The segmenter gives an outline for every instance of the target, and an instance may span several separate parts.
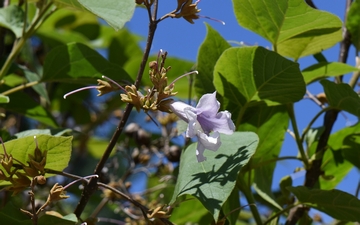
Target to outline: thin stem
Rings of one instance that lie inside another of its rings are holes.
[[[295,136],[295,140],[297,144],[301,157],[305,167],[307,170],[309,167],[309,163],[308,158],[303,147],[301,138],[299,133],[297,124],[294,111],[293,103],[289,104],[287,104],[287,108],[288,112],[294,131]]]
[[[25,89],[29,87],[35,86],[35,85],[39,84],[39,81],[35,81],[31,82],[24,84],[18,86],[10,89],[0,94],[3,95],[9,95],[15,92]]]
[[[301,205],[301,203],[297,203],[295,204],[289,205],[285,208],[282,210],[277,212],[266,220],[263,225],[265,225],[269,223],[274,219],[285,213],[291,209],[299,205]]]
[[[236,184],[238,188],[245,196],[247,200],[254,218],[257,225],[263,225],[260,214],[256,206],[255,200],[250,187],[246,185],[246,183],[242,175],[239,175]]]
[[[325,108],[321,108],[323,109],[319,111],[313,118],[309,123],[303,132],[302,137],[301,135],[301,140],[299,141],[303,142],[305,138],[305,136],[307,133],[311,128],[314,122],[325,112],[334,109],[331,107],[327,107]]]

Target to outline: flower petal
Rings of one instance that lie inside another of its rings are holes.
[[[197,110],[193,107],[185,103],[178,101],[174,101],[169,104],[169,107],[173,113],[175,113],[178,117],[186,122],[190,122],[189,121],[185,112],[185,108],[186,109],[190,110],[193,111]]]
[[[199,141],[197,147],[196,151],[196,155],[197,159],[198,162],[202,162],[206,160],[206,158],[203,154],[204,150],[205,152],[205,148]]]
[[[216,92],[212,93],[214,94],[206,94],[202,96],[199,100],[198,105],[197,103],[196,109],[197,115],[202,115],[206,117],[215,117],[220,107],[220,103],[217,101],[216,96]]]
[[[198,135],[197,135],[199,140],[197,141],[200,143],[207,149],[213,151],[217,151],[221,144],[220,138],[220,134],[217,132],[215,132],[210,135],[209,136],[202,132],[198,131]]]

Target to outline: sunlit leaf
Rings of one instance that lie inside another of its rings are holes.
[[[331,216],[336,219],[340,220],[351,221],[360,221],[360,200],[356,197],[345,192],[336,189],[332,190],[309,189],[303,186],[296,187],[287,187],[298,199],[302,203],[308,206],[319,210]]]
[[[91,12],[103,19],[111,26],[116,30],[121,29],[127,21],[131,19],[136,6],[135,1],[131,0],[124,0],[120,1],[108,0],[101,1],[95,0],[78,0],[79,4],[80,3]]]
[[[299,65],[285,58],[274,52],[261,47],[242,47],[240,48],[228,48],[220,57],[216,64],[214,72],[214,84],[218,92],[221,96],[229,101],[228,106],[231,107],[231,111],[236,111],[248,104],[258,103],[264,101],[269,105],[276,105],[299,101],[305,93],[305,84],[301,73],[299,69]]]
[[[44,167],[53,170],[61,171],[67,167],[70,159],[72,147],[72,137],[53,136],[47,135],[37,135],[36,137],[38,144],[39,149],[43,152],[47,150],[46,166]],[[34,136],[28,136],[26,137],[20,138],[12,140],[5,142],[5,146],[7,153],[12,155],[16,159],[26,165],[28,160],[29,160],[28,156],[29,154],[34,155],[34,151],[36,146]],[[46,174],[49,176],[51,174]]]
[[[303,0],[264,1],[258,0],[233,0],[235,15],[240,25],[262,36],[271,42],[279,53],[283,55],[292,57],[296,59],[303,56],[314,54],[332,46],[341,40],[341,33],[342,21],[336,16],[330,13],[314,9],[306,4]]]
[[[213,82],[214,67],[216,63],[223,51],[232,46],[216,31],[210,25],[206,24],[207,32],[206,38],[199,48],[197,60],[197,69],[199,73],[195,77],[195,89],[196,93],[200,96],[207,93],[214,93],[215,89]]]
[[[326,62],[322,62],[313,65],[304,69],[302,72],[306,84],[309,84],[319,79],[324,78],[330,76],[337,76],[344,75],[351,72],[357,71],[360,70],[356,68],[347,64],[336,62],[329,62],[331,63]]]
[[[24,21],[24,13],[20,6],[13,4],[4,8],[0,8],[0,26],[3,27],[10,29],[14,33],[17,38],[19,38],[22,36]]]
[[[323,80],[319,82],[323,85],[326,96],[327,99],[330,105],[331,106],[336,108],[340,110],[344,110],[357,116],[360,116],[360,100],[359,96],[349,85],[344,83],[338,84],[335,83],[327,80]]]
[[[180,169],[178,178],[173,197],[170,204],[174,204],[177,198],[185,194],[189,194],[197,197],[213,216],[216,222],[218,219],[221,207],[228,198],[234,189],[237,177],[240,170],[249,160],[254,153],[259,140],[256,134],[249,132],[236,132],[231,135],[221,135],[222,146],[215,152],[205,151],[204,155],[208,158],[206,162],[198,163],[195,155],[197,143],[194,143],[187,148],[182,154],[180,162]]]
[[[128,82],[132,80],[124,70],[119,66],[108,61],[99,54],[99,53],[85,45],[78,43],[72,43],[70,44],[60,46],[53,49],[49,52],[45,60],[42,81],[76,82],[91,83],[97,84],[96,80],[101,78],[102,74],[114,79]]]

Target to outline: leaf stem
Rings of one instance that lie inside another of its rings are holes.
[[[302,144],[302,140],[300,136],[296,120],[294,111],[294,107],[293,103],[289,103],[288,105],[287,103],[287,108],[288,112],[291,122],[294,132],[295,136],[295,140],[297,144],[302,160],[304,164],[305,169],[308,169],[309,167],[309,163],[308,158],[305,152],[304,148]]]
[[[260,214],[256,206],[256,203],[253,195],[249,186],[247,186],[242,174],[240,174],[237,179],[236,184],[238,188],[245,196],[248,202],[249,206],[254,218],[257,225],[263,225]]]
[[[327,108],[322,108],[309,123],[303,132],[302,136],[301,137],[300,141],[303,142],[305,138],[305,136],[307,133],[311,128],[311,127],[316,120],[325,112],[334,109],[331,107],[325,107]]]
[[[274,219],[278,217],[291,209],[299,205],[301,205],[301,203],[299,202],[294,204],[289,205],[285,208],[282,210],[277,212],[266,220],[263,225],[265,225],[269,223]]]
[[[1,93],[1,95],[5,95],[6,96],[20,90],[26,89],[26,88],[34,86],[40,83],[38,82],[40,81],[35,81],[27,83],[26,83],[13,88],[5,91],[6,92]]]

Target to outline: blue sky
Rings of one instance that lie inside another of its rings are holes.
[[[206,29],[204,23],[208,23],[222,35],[226,40],[230,41],[243,42],[248,45],[258,45],[271,48],[270,43],[260,36],[241,27],[237,22],[232,9],[232,1],[228,0],[203,0],[197,5],[201,10],[200,15],[211,17],[225,22],[225,25],[208,19],[202,18],[195,21],[195,24],[191,24],[182,18],[178,19],[167,19],[159,24],[151,51],[153,55],[160,49],[167,51],[170,56],[178,57],[196,62],[197,52],[206,35]],[[300,131],[302,131],[315,114],[319,111],[319,107],[309,100],[303,100],[295,105],[297,119]],[[131,31],[145,38],[147,36],[148,18],[145,10],[137,7],[133,19],[126,25]],[[339,16],[343,21],[345,10],[345,1],[332,1],[314,0],[315,5],[320,9],[330,12]],[[282,177],[291,173],[296,168],[302,165],[293,160],[291,161],[283,161],[277,165],[273,185],[274,187],[278,187],[278,182]],[[358,174],[357,170],[353,169],[340,185],[337,187],[354,195],[358,180]],[[296,155],[297,148],[294,140],[287,133],[281,155]],[[170,1],[160,1],[159,17],[173,10],[176,6],[176,0]],[[330,49],[323,52],[328,61],[338,61],[339,44]],[[333,130],[338,130],[349,124],[343,115],[340,114]],[[305,68],[317,62],[310,56],[299,60],[301,69]],[[311,93],[316,94],[322,92],[322,87],[318,84],[312,84],[307,88]],[[349,54],[348,63],[354,66],[355,62],[355,52],[353,46]],[[304,176],[300,174],[294,181],[295,185],[299,185],[303,184]],[[358,121],[356,117],[346,114],[352,124]],[[323,121],[322,117],[315,122],[314,127],[321,126]]]

